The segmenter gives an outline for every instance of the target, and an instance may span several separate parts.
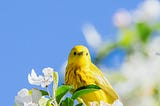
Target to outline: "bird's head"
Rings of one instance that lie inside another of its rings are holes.
[[[79,66],[86,65],[91,62],[91,59],[90,54],[88,50],[85,46],[81,45],[76,45],[78,46],[73,47],[69,55],[68,60],[68,64],[73,64]]]

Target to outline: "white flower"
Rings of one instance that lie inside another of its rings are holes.
[[[113,104],[109,104],[103,101],[100,101],[100,102],[99,106],[123,106],[123,104],[118,100],[116,100],[116,102],[115,100]],[[98,102],[94,101],[95,102],[90,102],[90,106],[97,106]]]
[[[53,68],[47,67],[49,68],[45,68],[41,71],[44,73],[44,76],[52,76],[53,72]]]
[[[133,103],[133,101],[139,101],[138,104],[134,104],[134,106],[150,106],[154,105],[153,93],[153,89],[156,84],[159,84],[160,80],[160,56],[155,54],[160,51],[159,44],[160,46],[160,37],[155,37],[147,44],[146,45],[146,53],[149,55],[145,56],[138,50],[135,50],[135,52],[127,58],[128,59],[124,62],[120,71],[122,74],[126,79],[127,80],[118,83],[115,87],[117,92],[121,95],[127,95],[131,96],[132,94],[134,95],[138,90],[138,95],[135,95],[134,97],[127,99],[129,98],[124,98],[124,100],[128,102],[128,105]]]
[[[40,99],[41,99],[42,95],[42,94],[38,89],[34,89],[33,87],[32,91],[32,95],[31,93],[32,98],[32,102],[38,104]]]
[[[90,102],[90,106],[98,106],[96,105],[101,106],[112,106],[112,105],[107,103],[103,101],[100,101],[100,104],[96,101],[92,102]]]
[[[31,76],[29,73],[28,77],[28,80],[30,84],[37,85],[41,85],[42,87],[46,87],[50,84],[52,83],[53,79],[53,69],[49,67],[48,68],[44,68],[42,71],[44,75],[44,76],[39,75],[38,77],[37,75],[33,69],[32,68]]]
[[[21,89],[18,93],[18,94],[15,98],[15,104],[18,106],[38,106],[39,99],[40,99],[42,95],[41,92],[35,89],[32,90],[32,94],[30,96],[28,89],[24,88],[25,89]]]
[[[31,74],[28,74],[28,80],[30,84],[35,85],[41,85],[42,80],[43,82],[43,77],[41,76],[37,76],[37,75],[34,70],[33,68]]]
[[[122,9],[120,10],[114,15],[113,20],[114,25],[118,27],[123,27],[121,28],[129,26],[131,23],[131,16],[129,12],[126,10]]]
[[[38,104],[34,103],[27,103],[29,104],[24,103],[24,106],[40,106]]]
[[[119,101],[121,100],[117,100],[111,105],[114,106],[123,106],[122,102]]]
[[[89,24],[85,24],[87,25],[84,25],[82,30],[84,34],[84,36],[87,42],[90,46],[96,50],[97,48],[101,46],[102,42],[102,39],[100,35],[96,30],[94,26]]]
[[[32,102],[32,98],[29,94],[28,90],[24,88],[25,89],[23,89],[19,91],[17,96],[15,98],[15,103],[19,106],[24,106],[24,104],[27,104]]]
[[[90,106],[95,106],[99,103],[95,101],[94,102],[90,102]]]
[[[46,87],[47,86],[53,82],[53,69],[49,67],[47,68],[45,68],[41,71],[45,74],[44,75],[41,85],[42,87]]]
[[[52,83],[53,79],[52,77],[44,77],[41,83],[41,85],[43,88],[48,86],[48,85]]]
[[[100,106],[113,106],[103,101],[100,101]]]
[[[157,0],[146,0],[140,4],[138,8],[139,9],[137,9],[133,12],[134,18],[132,19],[136,19],[134,20],[139,22],[140,21],[144,22],[142,21],[152,22],[160,18],[160,2]]]

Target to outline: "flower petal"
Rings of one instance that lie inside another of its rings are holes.
[[[33,103],[37,103],[37,105],[39,101],[42,96],[42,93],[37,89],[32,89],[32,101]]]
[[[30,102],[32,103],[25,103],[24,106],[38,106],[38,104],[34,103]]]
[[[41,76],[37,76],[37,75],[33,69],[32,70],[31,74],[32,75],[28,74],[28,80],[30,84],[35,85],[40,85],[43,79],[43,77]]]
[[[23,97],[28,95],[29,93],[27,89],[25,88],[21,89],[18,93],[18,96]]]
[[[119,99],[115,101],[112,105],[113,106],[123,106],[122,101],[121,103]]]
[[[41,71],[44,73],[44,76],[52,76],[54,70],[52,69],[54,68],[47,67],[49,68],[45,68]]]
[[[94,101],[95,102],[90,102],[90,106],[97,106],[98,102]]]
[[[111,106],[111,105],[103,101],[100,101],[100,106]]]
[[[32,69],[31,76],[36,78],[37,76],[37,75],[34,70],[35,69]]]
[[[18,94],[15,98],[15,103],[19,106],[24,106],[24,103],[31,103],[32,102],[32,98],[29,94],[28,90],[27,89],[23,89],[19,91]]]

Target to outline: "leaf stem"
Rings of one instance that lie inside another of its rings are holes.
[[[51,96],[47,85],[46,88],[46,89],[48,93],[48,95],[51,99]]]

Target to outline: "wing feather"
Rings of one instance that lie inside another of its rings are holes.
[[[107,97],[113,101],[117,100],[119,98],[118,95],[112,87],[108,81],[105,77],[103,73],[93,64],[92,63],[90,68],[91,70],[93,75],[91,76],[95,77],[92,79],[95,79],[95,82],[97,86],[98,86],[106,93]]]

